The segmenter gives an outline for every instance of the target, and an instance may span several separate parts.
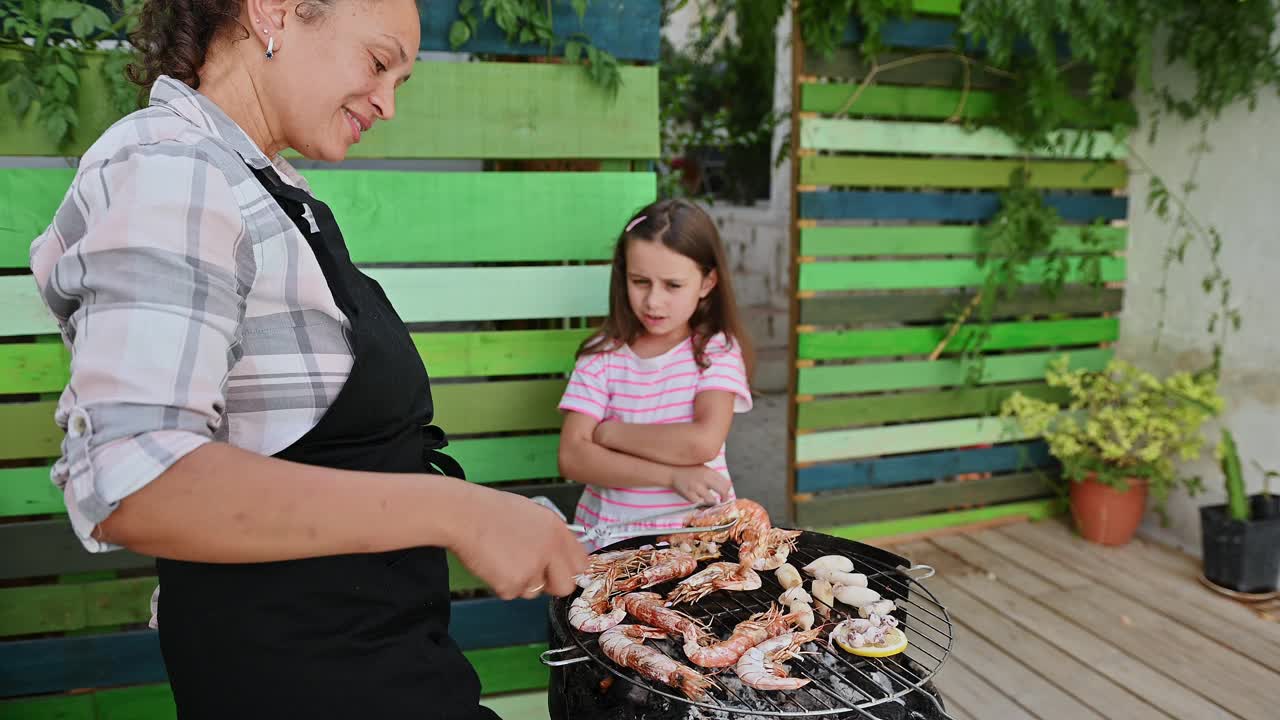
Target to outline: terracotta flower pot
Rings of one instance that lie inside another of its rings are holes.
[[[1071,512],[1078,530],[1085,539],[1102,545],[1117,546],[1129,543],[1141,522],[1145,509],[1148,488],[1146,480],[1128,479],[1128,490],[1115,489],[1090,478],[1080,482],[1071,482],[1070,493]]]

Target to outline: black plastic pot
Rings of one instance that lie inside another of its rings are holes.
[[[1280,496],[1258,494],[1250,497],[1251,509],[1251,521],[1241,522],[1231,519],[1224,504],[1200,508],[1201,517],[1203,562],[1206,579],[1216,584],[1239,592],[1252,593],[1275,591],[1280,574]]]

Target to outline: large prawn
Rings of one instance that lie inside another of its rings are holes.
[[[772,637],[787,633],[793,629],[792,624],[797,618],[792,615],[784,615],[781,609],[774,605],[767,611],[753,615],[737,625],[729,638],[722,641],[715,641],[714,636],[700,641],[687,636],[684,645],[685,654],[693,664],[703,667],[714,668],[732,667],[749,649]]]
[[[620,602],[609,600],[613,590],[611,578],[606,576],[594,579],[570,605],[568,616],[570,625],[579,631],[591,633],[600,633],[620,624],[626,617],[626,611]]]
[[[689,699],[697,701],[705,699],[708,691],[713,685],[712,681],[697,671],[673,659],[656,649],[643,645],[644,639],[660,639],[666,637],[666,633],[651,627],[636,625],[619,625],[604,632],[600,637],[599,645],[604,654],[620,666],[634,670],[644,677],[661,682],[680,691]]]
[[[748,566],[757,571],[773,571],[785,564],[801,532],[796,530],[787,530],[779,528],[769,528],[760,539],[745,540],[739,550],[739,561],[741,565]]]
[[[629,615],[647,626],[655,628],[673,635],[679,635],[687,641],[691,639],[697,641],[706,635],[706,631],[700,623],[688,615],[666,606],[663,598],[660,594],[651,592],[634,592],[621,597],[621,603]]]
[[[611,571],[616,573],[615,589],[619,592],[628,592],[649,588],[664,582],[689,576],[697,567],[698,559],[695,555],[673,548],[667,548],[642,553],[630,559],[615,564]]]
[[[798,689],[808,684],[811,680],[789,677],[784,662],[798,654],[803,645],[814,640],[819,636],[821,629],[815,629],[805,632],[783,634],[764,641],[746,651],[735,664],[735,671],[744,684],[756,689],[769,691]]]
[[[711,564],[701,571],[681,581],[668,596],[668,601],[672,604],[697,602],[709,594],[718,590],[747,591],[759,589],[763,584],[759,574],[749,568],[743,571],[739,564],[727,562],[717,562]]]

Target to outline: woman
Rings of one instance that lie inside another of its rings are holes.
[[[333,216],[278,153],[290,146],[309,158],[337,162],[375,123],[395,116],[394,90],[410,75],[420,39],[415,0],[151,0],[144,7],[135,43],[145,56],[131,77],[151,90],[151,105],[110,128],[84,156],[77,176],[50,228],[32,244],[32,269],[72,353],[71,377],[56,414],[67,436],[54,472],[78,535],[93,552],[123,546],[159,558],[158,618],[162,650],[181,718],[389,717],[492,718],[478,703],[478,678],[447,633],[450,606],[445,547],[504,598],[570,593],[586,554],[557,516],[525,498],[467,483],[444,453],[444,434],[433,426],[428,377],[407,332],[378,285],[354,269]]]

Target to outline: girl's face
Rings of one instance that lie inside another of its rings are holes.
[[[699,266],[691,259],[668,248],[660,242],[637,240],[628,240],[626,250],[627,288],[630,307],[649,335],[659,337],[682,337],[689,332],[689,322],[700,300],[708,295],[716,286],[716,274],[714,270],[704,276]]]

